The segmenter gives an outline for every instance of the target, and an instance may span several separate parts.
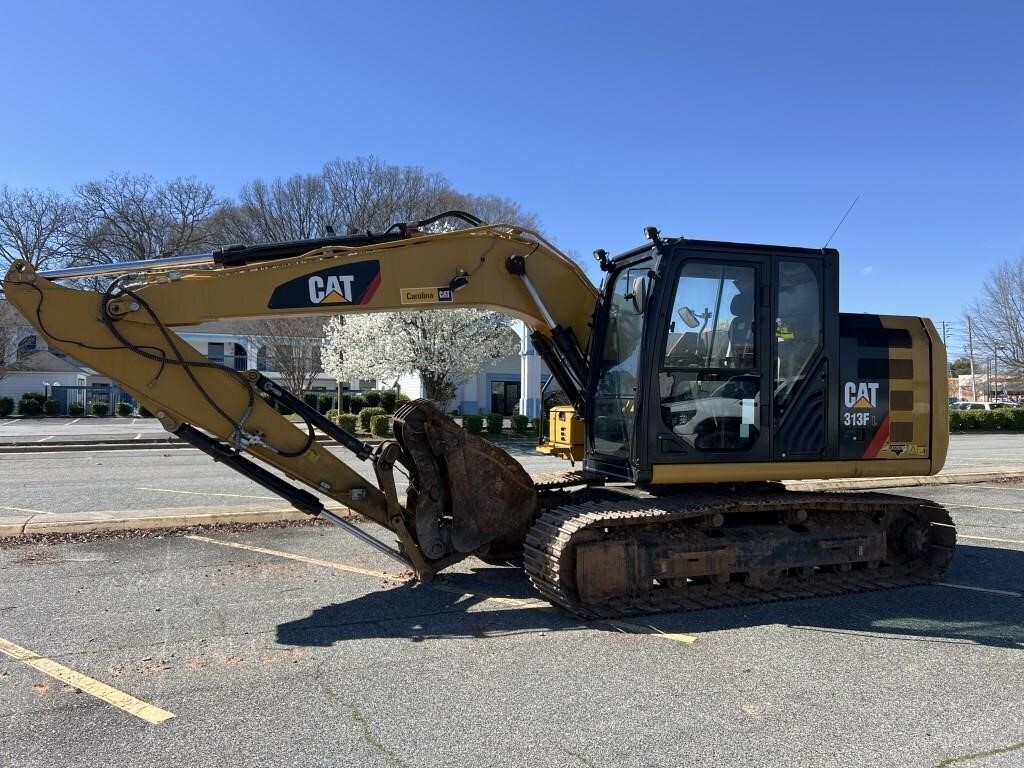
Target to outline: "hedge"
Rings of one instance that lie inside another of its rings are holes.
[[[398,393],[393,390],[385,390],[381,392],[381,400],[380,404],[388,414],[393,414],[396,410],[398,399]]]
[[[91,412],[93,416],[104,417],[108,415],[109,409],[108,404],[101,401],[94,401],[91,405]]]
[[[466,431],[472,434],[480,434],[483,426],[483,418],[477,415],[465,415],[462,420],[463,426]]]
[[[977,410],[954,411],[950,412],[949,425],[951,431],[994,430],[1024,430],[1024,408],[1001,408],[993,411]]]
[[[357,430],[358,415],[345,413],[338,415],[337,422],[340,427],[351,434],[355,434]]]
[[[58,401],[52,398],[48,398],[43,403],[43,411],[45,415],[53,417],[61,415],[61,407]]]
[[[119,402],[116,407],[116,412],[119,417],[127,417],[131,416],[133,412],[132,405],[126,402]]]
[[[364,432],[370,432],[371,421],[372,417],[385,414],[384,408],[374,407],[367,407],[362,409],[361,409],[358,415],[361,429]]]
[[[487,430],[488,434],[494,434],[498,435],[502,434],[503,429],[504,417],[500,414],[490,414],[486,416]]]
[[[43,411],[43,406],[41,402],[45,402],[45,398],[41,401],[36,399],[27,394],[21,398],[18,404],[18,413],[23,416],[28,417],[38,417],[42,415]]]
[[[365,392],[363,396],[368,407],[380,407],[381,403],[381,393],[376,390],[372,390]]]
[[[372,416],[370,420],[370,431],[374,436],[383,437],[387,437],[391,435],[391,427],[390,425],[391,419],[389,415],[381,414]]]
[[[4,396],[6,397],[0,397],[0,417],[7,417],[14,411],[14,402],[12,398]]]
[[[85,412],[85,407],[80,403],[72,403],[68,405],[68,416],[73,417],[79,417],[84,416]]]
[[[530,426],[530,419],[524,415],[512,415],[511,420],[512,430],[515,435],[526,435]]]

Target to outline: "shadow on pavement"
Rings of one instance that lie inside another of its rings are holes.
[[[371,638],[405,638],[414,642],[443,638],[481,638],[510,634],[590,630],[620,632],[607,623],[582,621],[561,610],[535,602],[536,596],[518,569],[482,568],[470,573],[445,574],[438,587],[408,584],[317,609],[308,617],[281,624],[277,629],[277,641],[283,645],[328,646],[338,642]],[[1024,649],[1024,597],[940,586],[929,586],[696,612],[663,614],[627,619],[631,624],[652,625],[662,632],[698,633],[781,624],[801,630],[863,635],[901,642],[965,643]],[[1020,592],[1024,586],[1024,551],[960,545],[948,582],[988,589]],[[490,596],[532,601],[529,606],[486,601]]]

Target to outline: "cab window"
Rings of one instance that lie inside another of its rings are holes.
[[[758,367],[759,354],[755,322],[757,302],[756,271],[753,266],[692,261],[683,266],[676,289],[659,374],[662,419],[680,442],[698,452],[724,452],[749,450],[757,440],[759,432],[757,415],[761,397],[761,379]]]

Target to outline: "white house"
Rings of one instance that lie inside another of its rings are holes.
[[[88,376],[84,370],[68,361],[60,358],[45,349],[37,349],[24,353],[8,366],[6,375],[0,381],[0,396],[10,397],[17,403],[25,393],[36,392],[49,395],[54,386],[74,387],[86,385]]]

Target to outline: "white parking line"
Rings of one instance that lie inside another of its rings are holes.
[[[139,487],[138,490],[153,491],[189,495],[215,496],[237,498],[242,498],[280,501],[279,497],[271,497],[241,494],[208,492],[197,492],[174,489],[168,489],[149,487]]]
[[[1024,545],[1024,540],[1020,540],[988,537],[958,534],[958,539],[964,539],[986,541]]]
[[[50,512],[32,509],[22,508],[10,506],[0,506],[0,510],[5,510],[25,513],[34,514],[50,515],[55,513]]]
[[[53,439],[54,435],[49,435],[37,441],[38,442],[44,442]]]
[[[1024,512],[1024,509],[983,506],[957,503],[952,503],[952,502],[942,506],[935,506],[929,505],[930,507],[938,509],[959,508],[984,510],[989,511],[999,511],[1015,513],[1019,513]]]
[[[971,488],[1007,491],[1024,492],[1024,487],[1004,485],[980,485],[972,484]]]
[[[1021,593],[1012,591],[1000,590],[996,589],[957,584],[941,582],[935,582],[935,585],[945,587],[996,594],[1021,598]]]
[[[80,421],[80,419],[76,418],[67,424],[63,425],[66,427],[72,426]]]

